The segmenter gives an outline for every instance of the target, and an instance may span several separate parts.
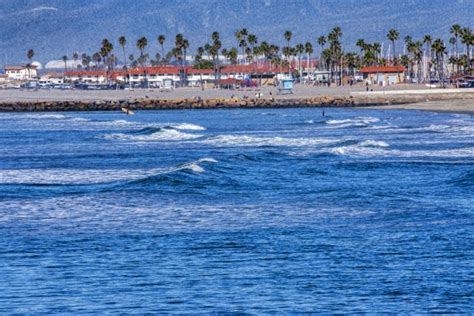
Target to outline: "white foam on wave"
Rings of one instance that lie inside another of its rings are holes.
[[[318,138],[296,138],[274,137],[267,137],[243,135],[220,135],[204,140],[204,142],[215,146],[257,146],[255,147],[264,146],[281,146],[296,147],[315,146],[319,146],[329,144],[337,143],[343,141],[340,139]]]
[[[86,118],[80,117],[73,117],[69,118],[70,121],[79,122],[88,122],[92,120]]]
[[[150,142],[157,141],[171,141],[190,140],[202,137],[202,135],[185,133],[174,129],[161,129],[158,131],[150,134],[144,135],[126,134],[122,133],[110,134],[103,136],[104,139],[109,139],[132,141]]]
[[[369,129],[377,129],[382,131],[380,132],[388,132],[393,134],[400,133],[413,133],[413,134],[426,132],[441,133],[447,135],[451,134],[461,136],[474,136],[474,125],[465,124],[461,125],[455,125],[435,124],[431,124],[427,126],[412,127],[392,126],[370,126]]]
[[[217,163],[218,161],[212,158],[203,158],[198,160],[199,163],[203,162],[210,163]]]
[[[331,148],[327,149],[330,153],[341,155],[345,155],[366,156],[370,156],[385,155],[387,149],[390,145],[383,141],[369,140],[365,140],[356,144]]]
[[[469,147],[452,149],[434,150],[409,150],[389,149],[390,145],[385,142],[379,141],[367,140],[354,145],[343,146],[325,149],[324,150],[334,154],[365,157],[388,157],[386,158],[395,157],[403,158],[426,157],[453,158],[474,158],[474,147]]]
[[[171,128],[172,127],[179,130],[190,130],[201,131],[206,130],[206,128],[195,124],[187,123],[181,123],[179,124],[171,124]]]
[[[109,123],[113,125],[127,125],[134,124],[136,123],[132,122],[122,119],[118,119],[120,120],[114,120],[109,122],[105,122],[105,123]]]
[[[67,117],[66,115],[53,113],[45,113],[47,114],[41,113],[31,113],[27,114],[21,114],[20,113],[19,118],[34,119],[54,120],[62,119],[66,119]]]
[[[389,144],[383,141],[367,140],[360,142],[360,146],[367,147],[389,147]]]
[[[152,176],[171,173],[187,169],[197,173],[201,173],[205,172],[204,168],[199,164],[208,163],[218,163],[215,159],[206,157],[198,160],[170,167],[147,169],[69,169],[62,168],[48,169],[8,169],[0,171],[0,184],[28,184],[51,185],[87,185],[109,183],[121,181],[132,182]]]
[[[375,123],[380,121],[380,119],[373,117],[357,117],[355,118],[336,120],[335,119],[326,121],[326,124],[333,126],[333,128],[343,128],[353,126],[359,127],[363,127],[368,125],[372,123]]]

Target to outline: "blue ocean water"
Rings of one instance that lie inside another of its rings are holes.
[[[28,113],[0,114],[0,313],[180,313],[225,313],[364,312],[410,313],[427,312],[474,312],[474,120],[472,116],[409,111],[327,109],[324,118],[320,109],[235,110],[139,112],[130,118],[121,113]]]

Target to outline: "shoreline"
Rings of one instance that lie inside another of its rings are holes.
[[[369,92],[337,88],[305,90],[301,89],[294,94],[288,95],[273,95],[268,89],[263,92],[263,97],[251,97],[247,95],[261,90],[247,91],[235,91],[237,95],[229,95],[232,91],[203,91],[202,95],[208,98],[204,98],[195,90],[173,91],[169,94],[157,91],[37,91],[0,91],[0,112],[48,112],[87,111],[119,111],[123,108],[128,108],[132,110],[172,110],[195,109],[250,108],[270,108],[313,107],[317,108],[330,107],[348,107],[374,109],[420,110],[470,114],[474,114],[474,89],[397,89]],[[199,96],[187,97],[179,97],[183,95],[189,95],[197,92]],[[325,92],[329,94],[320,94]]]

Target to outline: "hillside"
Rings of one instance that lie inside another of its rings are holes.
[[[103,37],[115,40],[121,35],[125,35],[131,42],[144,35],[151,41],[149,48],[150,52],[159,51],[156,36],[163,33],[169,38],[180,32],[189,38],[193,49],[207,41],[211,32],[216,30],[220,32],[225,46],[235,45],[233,34],[236,29],[246,27],[263,39],[283,44],[282,33],[288,29],[294,33],[293,43],[310,40],[315,43],[317,37],[337,25],[342,26],[344,43],[351,48],[358,37],[370,40],[385,41],[386,31],[393,26],[401,31],[403,37],[408,34],[416,38],[426,33],[447,38],[450,25],[457,23],[474,27],[474,0],[450,0],[448,6],[446,0],[311,0],[182,0],[178,1],[160,0],[97,0],[93,1],[65,0],[1,0],[0,5],[0,64],[24,62],[27,49],[32,48],[37,52],[36,58],[43,62],[75,51],[92,53],[97,50]]]

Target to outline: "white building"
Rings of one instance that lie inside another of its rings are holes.
[[[111,76],[114,80],[121,82],[129,82],[133,84],[139,84],[145,82],[145,79],[147,79],[151,87],[164,87],[164,80],[172,80],[173,84],[179,83],[181,78],[180,73],[181,69],[177,67],[167,66],[160,66],[158,67],[147,67],[146,72],[141,68],[131,69],[127,71],[123,70],[118,71],[114,71]]]
[[[5,74],[7,75],[8,79],[15,80],[26,80],[31,79],[37,77],[37,71],[36,66],[33,65],[29,67],[29,68],[25,66],[5,66]]]
[[[93,70],[95,71],[74,71],[66,72],[65,75],[65,79],[70,82],[90,83],[97,84],[103,84],[107,82],[107,78],[106,73],[105,71],[97,71]]]
[[[64,75],[53,73],[49,73],[45,75],[42,75],[37,83],[41,86],[49,86],[60,85],[64,83],[63,76]]]

